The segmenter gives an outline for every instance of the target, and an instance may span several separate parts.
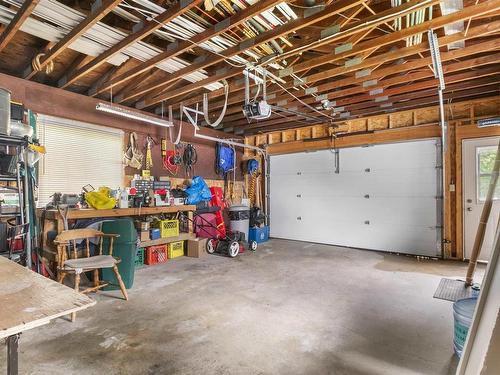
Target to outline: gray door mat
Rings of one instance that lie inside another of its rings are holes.
[[[472,297],[472,292],[471,287],[465,287],[465,281],[461,280],[442,278],[433,297],[439,299],[446,300],[454,302],[460,299]]]

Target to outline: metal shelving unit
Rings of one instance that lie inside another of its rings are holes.
[[[26,152],[28,145],[28,139],[24,137],[17,137],[4,135],[0,135],[0,148],[5,148],[6,153],[11,153],[12,149],[15,149],[15,155],[17,155],[17,164],[15,174],[11,175],[0,174],[0,181],[9,183],[12,182],[16,182],[16,190],[18,194],[19,204],[19,212],[7,213],[0,212],[0,218],[16,218],[16,225],[23,225],[29,223],[29,218],[26,212],[26,208],[29,203],[27,201],[27,194],[25,194],[27,183],[27,174],[22,175],[21,171],[25,169]],[[24,248],[21,256],[24,257],[27,266],[31,268],[31,243],[28,228],[28,233],[25,237],[24,242]],[[3,253],[8,252],[8,248],[0,250]]]

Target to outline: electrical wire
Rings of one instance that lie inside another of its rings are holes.
[[[302,100],[296,96],[287,89],[284,86],[277,82],[273,82],[276,84],[282,89],[295,99],[308,108],[321,115],[331,120],[335,120],[335,118],[320,111],[306,103]]]

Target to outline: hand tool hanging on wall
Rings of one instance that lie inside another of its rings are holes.
[[[151,170],[153,166],[152,149],[153,145],[157,143],[156,142],[152,137],[148,135],[146,139],[146,149],[145,168],[147,170]]]
[[[139,149],[137,145],[137,135],[135,132],[131,132],[129,136],[129,143],[126,151],[124,154],[124,164],[135,169],[141,169],[144,156]]]

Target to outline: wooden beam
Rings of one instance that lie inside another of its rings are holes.
[[[200,88],[204,86],[218,81],[227,79],[242,74],[241,68],[222,68],[219,72],[200,81],[195,82],[174,90],[159,94],[164,98],[171,99],[184,94]],[[139,109],[144,109],[147,105],[147,101],[141,101],[135,106]]]
[[[438,125],[427,125],[425,126],[419,126],[389,130],[383,130],[368,134],[362,134],[339,138],[335,142],[335,146],[340,148],[351,147],[358,145],[398,142],[399,141],[440,137],[440,129]],[[268,146],[267,150],[270,155],[284,154],[316,150],[327,149],[332,147],[332,142],[329,138],[315,141],[300,141],[281,143],[276,143]]]
[[[388,67],[372,72],[372,67],[377,65],[382,62],[386,63],[410,56],[416,53],[428,50],[428,43],[425,42],[420,44],[381,54],[367,59],[353,67],[347,67],[343,66],[323,71],[317,74],[303,78],[306,82],[311,84],[325,77],[330,79],[365,69],[369,70],[369,75],[365,75],[361,77],[355,77],[342,78],[334,81],[323,83],[313,87],[317,95],[332,90],[336,90],[344,86],[348,86],[382,78],[387,75],[400,73],[420,68],[432,63],[432,61],[430,57],[407,62],[401,65]],[[500,27],[500,21],[496,21],[491,24],[486,24],[470,29],[467,37],[463,33],[459,33],[442,37],[438,40],[440,45],[445,45],[455,41],[466,40],[489,34],[493,28]],[[500,44],[493,42],[493,44],[484,45],[480,44],[473,45],[464,49],[448,51],[442,54],[442,62],[469,56],[487,50],[498,48]],[[281,87],[274,85],[268,86],[269,103],[275,103],[282,100],[288,100],[292,97],[286,94],[280,95],[275,95],[281,91]],[[293,90],[293,94],[304,99],[309,104],[314,104],[315,100],[308,93],[306,89]],[[235,88],[230,88],[233,94],[231,97],[232,102],[242,101],[244,97],[243,93],[235,94]],[[220,107],[222,102],[214,102],[211,107],[213,109]],[[292,89],[295,87],[293,83],[283,86],[288,89]],[[334,99],[339,96],[335,93],[329,96],[328,99]],[[371,86],[368,90],[375,88]]]
[[[39,2],[39,0],[25,0],[22,5],[18,10],[16,14],[5,29],[0,36],[0,52],[6,47],[15,35],[22,25],[27,18],[29,17],[33,10]]]
[[[71,63],[59,77],[55,82],[57,85],[57,81],[62,78],[65,74],[70,74],[75,71],[82,66],[87,63],[92,59],[92,57],[84,54],[78,54],[74,60]]]
[[[281,37],[286,35],[299,29],[313,24],[358,5],[365,0],[339,0],[334,4],[327,6],[322,10],[308,17],[294,20],[258,35],[254,38],[248,39],[236,46],[227,49],[219,54],[208,57],[206,55],[202,56],[190,65],[171,74],[161,82],[149,85],[140,91],[134,93],[134,97],[140,96],[147,92],[163,87],[173,81],[179,80],[185,75],[193,72],[221,62],[229,58],[237,55],[248,49]],[[149,105],[154,104],[152,97],[147,96],[145,102]],[[161,102],[163,98],[158,98],[156,102]]]
[[[452,75],[446,75],[445,79],[448,84],[461,82],[469,80],[473,80],[482,77],[494,75],[498,74],[499,71],[497,66],[493,66],[493,67],[465,72]],[[437,87],[436,84],[437,80],[432,76],[432,79],[419,82],[413,84],[408,87],[397,87],[386,91],[389,96],[396,95],[409,91],[417,91]],[[346,106],[350,104],[362,102],[368,100],[373,100],[373,96],[365,95],[358,96],[347,96],[339,105]],[[244,120],[239,120],[241,121],[229,123],[228,126],[236,128],[245,126]],[[310,113],[310,111],[305,110],[306,113]],[[260,127],[260,124],[254,127]],[[409,77],[410,81],[411,77]]]
[[[450,23],[460,20],[466,19],[473,14],[484,14],[498,10],[500,6],[500,1],[496,0],[494,3],[490,1],[477,5],[468,7],[462,10],[443,17],[439,17],[419,25],[390,34],[359,44],[348,51],[337,54],[332,54],[315,59],[310,59],[303,63],[295,64],[291,70],[295,73],[305,70],[312,66],[318,66],[323,64],[327,64],[369,51],[378,46],[386,45],[426,31],[429,28],[438,28]],[[499,21],[495,21],[490,23],[484,23],[475,28],[475,33],[471,30],[466,34],[462,33],[441,37],[439,40],[440,45],[448,44],[454,41],[469,39],[473,33],[476,36],[484,35],[496,32],[499,27]],[[425,42],[419,45],[408,48],[403,48],[400,55],[396,52],[392,53],[395,59],[405,56],[401,53],[405,51],[410,54],[414,51],[424,51],[428,50],[428,44]],[[331,68],[317,75],[306,76],[302,79],[307,82],[314,82],[318,79],[323,78],[329,78],[333,72]],[[222,90],[216,90],[209,94],[209,99],[213,99],[224,94]],[[268,93],[271,94],[282,90],[275,85],[271,85],[268,89]],[[243,84],[230,86],[230,91],[233,92],[244,88]],[[188,105],[195,103],[200,99],[194,98],[184,104]],[[284,86],[290,88],[294,87],[293,83]],[[386,58],[390,58],[391,52],[385,54]],[[221,104],[211,106],[217,109]],[[236,96],[232,95],[232,100],[235,100]],[[176,106],[178,103],[171,103]],[[358,65],[357,69],[362,69]],[[283,77],[287,76],[283,73]]]
[[[409,61],[404,64],[380,69],[373,73],[368,77],[350,77],[336,80],[315,86],[316,94],[319,95],[326,92],[322,97],[336,101],[336,106],[341,106],[345,104],[341,98],[346,96],[350,96],[356,94],[401,83],[401,77],[396,77],[383,81],[384,85],[380,83],[380,79],[389,76],[402,73],[424,67],[431,62],[431,57]],[[451,61],[475,55],[476,54],[500,48],[499,42],[495,40],[491,40],[486,42],[476,44],[466,48],[442,53],[441,56],[443,62]],[[492,64],[498,62],[498,54],[494,54],[447,65],[443,67],[445,73],[481,65]],[[319,104],[315,98],[307,94],[305,89],[293,91],[294,95],[300,98],[306,103],[314,106]],[[286,99],[287,103],[295,100],[286,94],[278,96],[273,93],[273,90],[269,89],[268,94],[268,103],[275,104]],[[426,78],[434,76],[431,71],[413,73],[409,76],[405,77],[406,81]],[[236,104],[242,102],[243,98],[243,94],[236,94],[233,89],[230,97],[229,104]],[[481,31],[485,31],[481,26],[476,29],[470,29],[470,37],[481,35]],[[223,105],[223,101],[215,102],[211,101],[211,111],[215,110]],[[362,83],[369,80],[377,80],[376,84],[365,87]],[[226,113],[229,115],[238,111],[229,109]],[[368,59],[374,63],[377,62],[376,58]],[[343,87],[355,85],[357,86],[347,88],[342,90]],[[443,37],[439,40],[443,41],[448,37]],[[394,55],[394,59],[397,59],[399,55]],[[419,45],[412,48],[418,49]],[[332,78],[337,75],[332,73]]]
[[[91,71],[103,64],[113,56],[129,46],[141,40],[155,31],[162,27],[163,24],[169,22],[181,14],[201,4],[204,0],[191,0],[186,6],[186,2],[178,2],[167,10],[148,22],[137,26],[138,30],[129,35],[100,55],[71,75],[64,78],[59,86],[60,88],[64,88],[68,86]]]
[[[248,7],[234,15],[212,26],[200,33],[187,40],[180,42],[176,42],[170,45],[167,50],[116,78],[109,81],[102,87],[102,91],[110,88],[134,77],[154,67],[161,62],[167,59],[177,56],[202,43],[241,24],[251,18],[271,8],[282,1],[280,0],[262,0],[253,5]],[[123,101],[130,98],[123,97]]]
[[[415,35],[425,32],[430,29],[437,29],[451,23],[465,20],[471,17],[477,17],[486,14],[496,12],[500,9],[500,1],[496,0],[491,0],[483,3],[468,7],[445,16],[441,16],[414,26],[373,39],[367,42],[362,43],[355,49],[350,51],[349,56],[366,51],[372,48],[378,47],[390,44],[397,40],[402,40]],[[322,65],[331,63],[338,60],[339,54],[333,54],[318,57],[296,65],[291,69],[293,73],[297,73],[313,67],[317,67]],[[489,32],[494,32],[498,28],[491,27]],[[465,36],[468,34],[464,32]]]
[[[499,81],[498,80],[499,76],[487,76],[471,80],[466,83],[460,82],[453,84],[446,85],[446,94],[450,94],[473,88],[482,87],[486,90],[498,90]],[[387,102],[393,103],[393,108],[398,107],[397,103],[402,101],[405,103],[400,103],[400,107],[415,105],[417,104],[419,99],[430,96],[434,97],[437,93],[435,88],[420,90],[413,90],[397,95],[389,96]],[[353,115],[363,114],[363,116],[371,114],[371,112],[365,112],[368,111],[380,111],[380,105],[384,103],[384,101],[376,102],[374,97],[371,97],[368,101],[357,103],[349,106],[349,112]],[[476,94],[480,94],[480,91],[473,93]],[[491,85],[496,87],[487,87]],[[409,103],[408,100],[412,100]]]
[[[401,15],[430,5],[440,1],[430,0],[412,0],[400,6],[386,10],[377,15],[368,17],[353,24],[347,29],[334,34],[331,38],[322,38],[330,43],[335,40],[339,40],[348,36],[357,34],[364,31],[372,29],[375,26],[396,18]],[[290,32],[320,21],[325,18],[331,17],[332,10],[328,14],[325,7],[325,11],[321,11],[310,17],[316,19],[311,23],[305,23],[306,18],[296,25],[295,22],[301,20],[292,21],[284,25],[269,32],[256,36],[254,46],[269,40],[265,35],[282,29],[284,30],[288,29],[292,31],[287,32],[279,31],[278,36],[285,35]],[[165,100],[165,95],[160,95],[148,94],[146,98],[138,103],[137,107],[145,106],[149,106]],[[242,51],[240,46],[224,51],[222,55],[229,57],[236,55]],[[224,60],[220,55],[213,58],[217,62]],[[149,91],[163,86],[159,84],[154,87],[148,88]],[[176,72],[179,76],[172,79],[182,78],[184,73]],[[333,6],[340,6],[340,2],[336,2]],[[204,68],[208,64],[204,64],[199,68]],[[306,41],[303,45],[310,45]],[[200,69],[193,66],[193,70]]]
[[[59,41],[57,43],[53,48],[40,59],[40,68],[42,69],[49,63],[56,58],[70,45],[84,34],[89,29],[102,19],[118,5],[123,0],[103,0],[101,1],[97,1],[92,4],[91,11],[89,15]],[[30,63],[25,70],[24,77],[26,79],[31,79],[37,72],[32,67]]]
[[[410,110],[403,110],[395,112],[383,114],[366,116],[361,118],[339,121],[333,125],[336,126],[335,131],[348,132],[352,131],[350,124],[357,123],[379,124],[374,128],[368,130],[385,129],[390,128],[394,119],[401,119],[418,118],[418,122],[412,121],[412,126],[417,126],[425,124],[439,124],[439,107],[436,105],[426,105],[419,108],[415,108]],[[486,98],[456,101],[445,105],[445,113],[450,114],[458,112],[452,108],[456,107],[461,111],[462,116],[453,119],[459,121],[468,120],[468,115],[463,116],[463,109],[468,107],[472,108],[476,105],[483,107],[483,112],[487,106],[491,116],[500,115],[499,104],[500,97],[497,94]],[[246,135],[250,136],[254,134],[261,133],[266,134],[270,132],[283,131],[287,130],[294,131],[300,131],[308,128],[303,125],[297,123],[287,127],[287,124],[278,124],[262,129],[257,129],[257,131],[247,131]],[[331,124],[326,124],[322,126],[331,127]],[[403,126],[398,122],[397,127]],[[359,130],[356,126],[356,131]]]

